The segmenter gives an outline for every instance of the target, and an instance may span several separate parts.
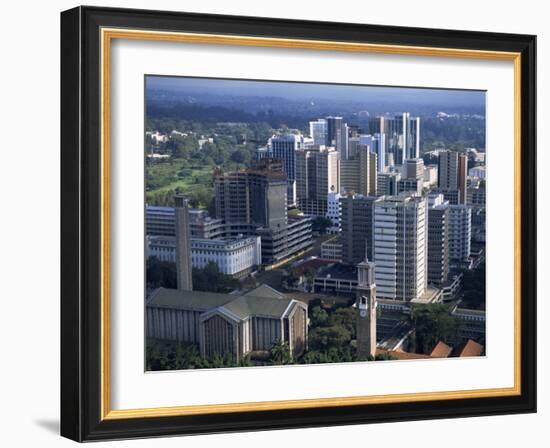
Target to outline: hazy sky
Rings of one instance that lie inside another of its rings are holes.
[[[148,76],[146,80],[147,89],[178,91],[188,94],[198,95],[205,93],[230,96],[265,97],[280,97],[290,99],[308,99],[313,101],[323,99],[333,99],[357,101],[376,101],[426,104],[456,106],[471,106],[482,107],[485,101],[485,91],[392,87],[345,85],[267,81],[249,81],[203,78],[167,77]]]

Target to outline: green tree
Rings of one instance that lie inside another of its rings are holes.
[[[349,344],[351,340],[351,335],[349,331],[344,328],[336,326],[332,326],[330,327],[321,327],[313,328],[309,333],[309,340],[308,345],[313,350],[326,351],[331,348],[335,348],[338,349]]]
[[[294,359],[290,353],[290,349],[288,343],[284,341],[276,340],[273,344],[270,349],[269,356],[269,363],[275,365],[285,365],[294,363]]]
[[[485,302],[486,274],[485,263],[482,263],[477,269],[464,271],[462,280],[463,286],[463,296],[461,306],[476,309],[485,309]]]
[[[440,341],[452,344],[457,339],[460,328],[460,323],[459,319],[450,314],[448,306],[444,304],[429,304],[425,305],[414,305],[411,310],[410,320],[415,332],[416,351],[425,354],[429,354],[435,345]]]
[[[313,328],[327,325],[329,321],[329,316],[327,312],[319,306],[316,306],[311,309],[310,316],[310,321]]]
[[[240,285],[238,280],[221,272],[218,266],[215,262],[210,262],[203,268],[193,268],[192,272],[194,289],[200,291],[204,291],[226,293],[239,287]]]
[[[157,257],[148,257],[146,263],[146,283],[148,287],[153,288],[164,287],[173,289],[177,287],[177,280],[175,263],[168,262],[159,260]]]
[[[324,234],[328,231],[327,230],[332,224],[331,220],[325,217],[316,217],[312,222],[312,230],[315,232],[319,232],[320,234]]]

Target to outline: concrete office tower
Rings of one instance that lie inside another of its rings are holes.
[[[245,171],[224,173],[220,171],[215,173],[214,178],[216,217],[223,220],[228,224],[234,223],[255,225],[275,230],[285,227],[287,223],[287,208],[286,199],[287,185],[286,176],[282,171],[272,170],[270,165],[264,165],[256,168],[252,168]]]
[[[447,150],[439,152],[438,171],[438,187],[453,204],[465,204],[467,200],[466,188],[467,184],[467,170],[468,162],[467,155],[452,151]]]
[[[177,282],[177,288],[181,290],[192,291],[192,271],[191,248],[191,241],[188,205],[187,200],[182,195],[175,195],[175,214],[176,236],[176,260]]]
[[[359,145],[360,145],[360,137],[358,136],[349,136],[348,139],[348,157],[349,159],[353,159],[357,154]]]
[[[358,145],[358,152],[354,158],[340,161],[340,191],[359,193],[365,195],[376,195],[377,187],[377,155],[370,151],[370,147],[366,145]]]
[[[402,179],[397,182],[397,193],[406,192],[417,195],[421,195],[423,190],[423,180],[419,179],[409,178],[405,178],[407,179]]]
[[[467,185],[468,163],[468,156],[465,154],[460,154],[458,157],[458,188],[460,195],[460,200],[459,198],[460,204],[465,205],[467,202]]]
[[[377,198],[372,196],[366,196],[358,194],[349,194],[340,198],[340,204],[341,214],[340,218],[341,234],[341,240],[343,247],[343,262],[350,264],[357,264],[364,260],[366,251],[367,258],[372,259],[373,254],[372,250],[373,246],[373,219],[374,205]]]
[[[326,119],[317,119],[319,120],[309,122],[310,130],[310,136],[313,140],[313,145],[328,145],[328,125]]]
[[[430,194],[428,197],[428,283],[433,284],[438,286],[443,284],[448,280],[449,270],[449,234],[450,212],[448,201],[445,201],[442,194]]]
[[[334,117],[330,116],[326,117],[327,127],[327,144],[334,147],[340,154],[340,158],[344,160],[349,159],[348,148],[348,126],[344,122],[342,117]]]
[[[423,177],[425,185],[430,186],[430,187],[436,185],[437,185],[437,174],[438,170],[436,166],[425,166],[424,169],[424,177]]]
[[[407,302],[419,298],[425,293],[427,285],[427,216],[426,198],[402,193],[397,196],[380,198],[374,205],[374,240],[373,257],[376,268],[376,281],[378,298]]]
[[[377,196],[393,196],[398,194],[398,184],[401,179],[401,173],[379,173],[377,177]]]
[[[411,159],[405,160],[402,166],[403,178],[398,182],[397,189],[398,193],[405,192],[410,192],[418,195],[422,194],[424,182],[423,178],[424,176],[424,164],[423,159],[417,158],[415,159]]]
[[[365,260],[357,266],[358,276],[358,283],[356,291],[356,303],[359,313],[356,324],[357,356],[360,361],[376,355],[376,344],[377,306],[376,295],[375,272],[374,263]]]
[[[269,145],[271,149],[271,157],[280,160],[282,163],[282,167],[287,176],[288,187],[287,190],[287,197],[288,205],[296,205],[296,151],[305,147],[308,143],[308,139],[304,139],[303,135],[287,134],[273,136],[270,140]]]
[[[410,179],[423,180],[424,174],[424,164],[423,159],[419,158],[414,159],[409,159],[404,162],[403,167],[403,175],[405,179]]]
[[[386,141],[385,134],[376,133],[372,135],[370,134],[363,134],[359,136],[359,144],[368,146],[371,152],[375,153],[377,157],[377,172],[382,173],[386,171]]]
[[[468,264],[471,248],[471,208],[464,205],[449,205],[450,212],[449,229],[449,254],[450,262],[452,267],[461,267]]]
[[[333,147],[320,146],[310,149],[296,151],[296,181],[297,203],[299,208],[305,215],[312,216],[325,216],[327,212],[327,194],[332,191],[338,192],[340,187],[339,166],[338,154]]]

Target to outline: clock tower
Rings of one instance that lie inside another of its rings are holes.
[[[364,360],[370,356],[374,357],[376,353],[376,315],[377,311],[376,292],[374,265],[373,262],[364,261],[357,266],[358,270],[358,284],[356,292],[356,304],[358,311],[357,324],[356,328],[357,336],[357,355],[360,360]]]

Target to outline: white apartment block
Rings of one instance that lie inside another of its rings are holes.
[[[377,294],[378,298],[402,301],[409,301],[421,298],[426,291],[427,283],[427,210],[425,198],[404,193],[397,196],[380,198],[374,205],[374,240],[373,255],[376,268],[376,278]]]
[[[330,220],[332,224],[330,228],[328,229],[328,233],[335,234],[339,233],[341,231],[340,226],[340,216],[341,212],[340,207],[340,199],[341,195],[336,192],[332,191],[328,193],[327,200],[327,210],[326,217]]]

